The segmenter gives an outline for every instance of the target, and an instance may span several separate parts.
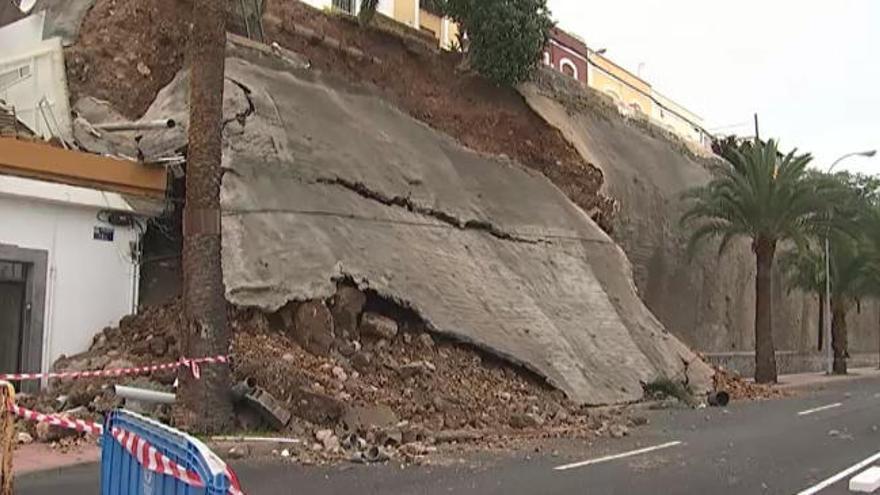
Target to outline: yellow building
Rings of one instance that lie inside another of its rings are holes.
[[[650,84],[616,64],[604,56],[589,49],[587,82],[588,86],[612,97],[624,111],[630,111],[650,117],[653,113],[652,89]]]
[[[419,22],[421,30],[432,35],[438,41],[441,48],[449,50],[454,48],[458,43],[458,24],[445,17],[441,17],[421,7],[419,14]]]

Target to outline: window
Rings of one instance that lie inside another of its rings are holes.
[[[561,72],[573,78],[578,79],[578,71],[576,66],[571,60],[567,58],[563,58],[559,63]]]
[[[543,63],[548,66],[552,65],[550,53],[545,51],[543,54]]]
[[[17,68],[0,73],[0,91],[4,90],[25,79],[31,75],[31,69],[30,65],[24,65]]]

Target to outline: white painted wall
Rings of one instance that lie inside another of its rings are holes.
[[[0,28],[0,70],[0,97],[15,108],[17,117],[40,136],[49,139],[55,133],[68,140],[71,136],[71,126],[69,96],[64,63],[61,37],[42,40],[43,20],[43,12]],[[50,120],[48,124],[39,111],[38,104],[45,96],[57,125]],[[10,86],[1,83],[8,77],[18,71],[23,76]]]
[[[379,0],[377,11],[389,17],[393,18],[394,14],[395,0]],[[332,0],[302,0],[303,2],[319,9],[330,8],[332,5]],[[355,10],[355,14],[359,9],[361,0],[354,0]]]
[[[0,175],[0,243],[48,251],[48,272],[46,284],[46,311],[44,318],[43,371],[62,354],[70,355],[87,349],[93,336],[107,326],[115,326],[121,317],[132,313],[136,305],[136,289],[138,270],[131,260],[131,244],[139,239],[137,229],[114,227],[114,241],[93,240],[93,227],[104,224],[95,218],[100,208],[91,204],[66,203],[53,200],[30,198],[3,192],[4,180],[9,178]],[[27,181],[32,189],[42,184],[47,192],[46,198],[80,198],[84,189],[23,179],[15,179]],[[108,207],[118,203],[118,195],[85,189],[106,198]],[[62,189],[70,189],[69,193],[57,194]]]

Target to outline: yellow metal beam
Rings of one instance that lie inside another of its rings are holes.
[[[63,149],[41,142],[34,142],[14,138],[0,137],[0,173],[98,189],[108,191],[149,197],[164,198],[167,184],[167,176],[165,168],[142,164],[134,161],[116,159],[83,152]]]

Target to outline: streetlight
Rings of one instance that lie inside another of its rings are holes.
[[[826,230],[824,251],[825,259],[825,295],[823,303],[824,309],[824,316],[823,327],[824,341],[826,348],[826,371],[829,375],[833,373],[833,351],[831,343],[831,302],[830,243],[828,234]],[[830,175],[835,166],[844,160],[851,157],[858,156],[869,158],[875,156],[877,152],[876,150],[868,150],[870,151],[855,152],[846,154],[834,161],[828,169]]]

